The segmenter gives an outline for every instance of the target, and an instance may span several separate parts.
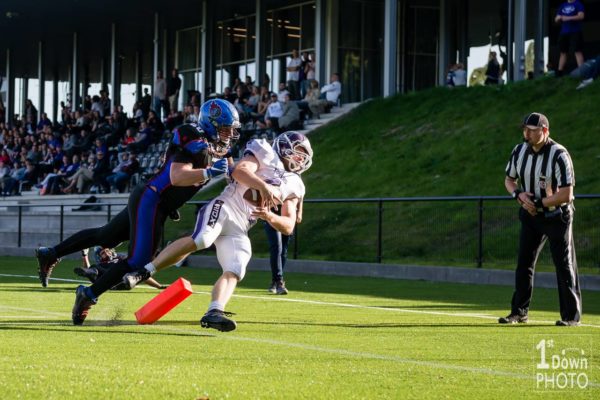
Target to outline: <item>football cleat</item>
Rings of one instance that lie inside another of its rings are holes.
[[[515,314],[511,314],[505,317],[502,317],[498,319],[498,323],[503,324],[528,323],[528,316],[526,315]]]
[[[125,274],[123,277],[123,283],[127,291],[128,290],[133,289],[137,284],[141,282],[146,280],[151,277],[151,273],[143,267],[142,269],[129,273]]]
[[[89,268],[77,267],[73,270],[76,275],[83,277],[91,281],[92,283],[95,282],[98,277],[98,270],[95,268]]]
[[[273,281],[268,289],[268,292],[274,294],[277,292],[277,283],[274,281]]]
[[[557,326],[579,326],[580,324],[580,322],[579,321],[571,320],[559,320],[554,324]]]
[[[56,251],[52,248],[44,247],[40,247],[35,250],[35,255],[38,261],[38,273],[39,279],[43,287],[48,287],[49,278],[51,274],[53,269],[57,264],[61,260],[56,257]]]
[[[287,295],[288,293],[288,291],[286,287],[285,286],[285,282],[281,281],[282,282],[278,282],[276,286],[276,294],[279,295]]]
[[[234,315],[235,314],[228,312],[214,309],[210,310],[201,318],[200,323],[203,328],[212,328],[218,330],[222,332],[227,332],[235,330],[237,326],[235,321],[234,321],[226,317]]]
[[[76,297],[74,305],[72,311],[72,320],[74,325],[82,325],[88,314],[90,309],[93,305],[97,304],[97,299],[92,299],[88,297],[85,293],[86,286],[81,285],[76,288]]]

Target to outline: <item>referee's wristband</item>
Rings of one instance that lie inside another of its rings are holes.
[[[537,209],[541,209],[544,208],[543,202],[541,198],[535,198],[534,201],[534,205]]]
[[[518,200],[519,198],[519,196],[523,191],[519,189],[515,189],[512,193],[512,197]]]

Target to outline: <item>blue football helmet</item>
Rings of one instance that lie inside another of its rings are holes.
[[[289,131],[279,135],[273,142],[273,149],[282,161],[286,169],[290,172],[300,174],[309,169],[312,163],[313,152],[308,138],[303,134],[293,131]]]
[[[199,124],[206,135],[210,138],[211,142],[219,142],[228,145],[230,140],[236,140],[239,136],[236,131],[241,125],[239,121],[239,115],[235,107],[228,101],[221,99],[212,99],[207,101],[201,106],[199,118]],[[222,127],[233,127],[233,133],[228,132],[226,135],[218,130]]]

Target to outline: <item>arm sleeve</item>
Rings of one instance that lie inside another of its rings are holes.
[[[570,157],[566,151],[563,151],[558,157],[555,164],[554,169],[556,181],[558,182],[558,187],[566,187],[575,185],[575,180],[572,162]]]
[[[511,178],[513,179],[517,179],[517,174],[516,165],[518,154],[518,146],[516,146],[513,150],[510,158],[508,162],[505,170],[506,174],[506,176]]]

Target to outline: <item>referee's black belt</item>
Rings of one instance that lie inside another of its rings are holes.
[[[556,206],[549,208],[542,208],[536,209],[537,213],[538,213],[537,216],[545,218],[551,218],[561,214],[564,213],[568,212],[572,204],[573,203],[568,203],[557,207]]]

